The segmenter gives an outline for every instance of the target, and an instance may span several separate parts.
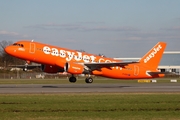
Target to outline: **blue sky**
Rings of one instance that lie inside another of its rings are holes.
[[[36,41],[68,48],[80,50],[84,50],[87,52],[97,54],[102,53],[109,57],[140,57],[144,54],[159,41],[163,41],[167,42],[167,51],[180,51],[180,0],[0,0],[0,41],[5,40],[13,42],[24,39],[33,39]]]

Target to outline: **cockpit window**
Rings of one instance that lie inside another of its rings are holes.
[[[17,46],[17,43],[14,43],[13,46]]]
[[[15,43],[14,42],[13,46],[17,46],[24,47],[24,45],[23,44]]]

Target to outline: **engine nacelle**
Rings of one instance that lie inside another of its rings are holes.
[[[64,69],[65,67],[65,71],[72,74],[80,74],[84,73],[84,66],[80,64],[69,62],[71,63],[66,63]]]
[[[41,65],[41,69],[42,71],[47,73],[51,73],[64,72],[64,71],[63,67],[62,69],[57,66],[47,65]]]

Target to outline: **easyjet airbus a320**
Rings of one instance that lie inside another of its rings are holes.
[[[86,83],[92,83],[93,81],[92,77],[90,77],[90,75],[94,75],[101,76],[118,79],[136,79],[155,78],[162,77],[165,75],[164,74],[160,72],[157,68],[162,56],[166,46],[166,43],[162,42],[159,42],[137,62],[124,62],[122,61],[91,54],[85,52],[81,52],[74,50],[72,50],[55,46],[45,44],[37,42],[25,40],[23,40],[15,43],[5,48],[5,52],[15,57],[28,61],[39,63],[41,64],[41,68],[43,72],[52,73],[63,72],[67,72],[71,74],[71,76],[69,79],[70,82],[76,82],[76,77],[73,75],[83,74],[87,74],[88,76],[85,80]]]

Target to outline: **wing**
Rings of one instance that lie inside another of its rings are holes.
[[[111,67],[115,67],[118,66],[123,67],[129,65],[127,64],[140,63],[138,62],[115,62],[111,63],[84,63],[85,66],[92,70],[99,70],[104,67],[107,68],[111,69]]]

